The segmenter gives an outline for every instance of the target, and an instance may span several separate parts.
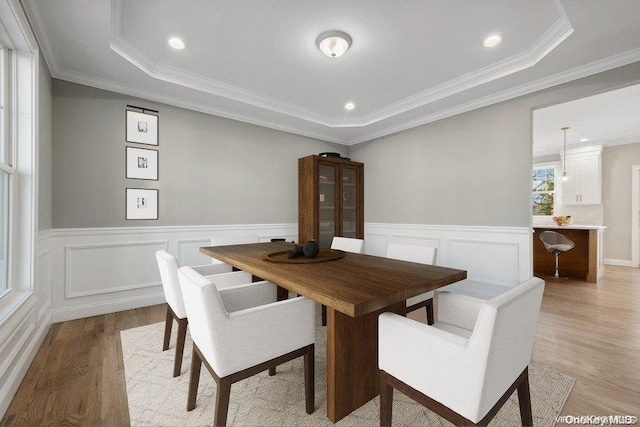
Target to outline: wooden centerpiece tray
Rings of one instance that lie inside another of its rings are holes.
[[[288,251],[281,251],[275,252],[265,255],[264,259],[271,262],[295,264],[303,264],[323,262],[331,261],[339,259],[344,256],[345,252],[340,250],[321,248],[318,255],[312,258],[310,257],[301,256],[294,258],[288,258]]]

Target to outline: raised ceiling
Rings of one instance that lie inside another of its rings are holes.
[[[55,1],[23,0],[53,77],[343,144],[351,145],[640,60],[640,0],[538,0],[534,1],[492,0],[477,1],[413,0],[402,1],[198,0],[59,0]],[[315,42],[318,34],[328,30],[343,30],[354,40],[351,48],[340,58],[330,59],[319,51]],[[177,35],[187,44],[181,52],[168,47],[167,40]],[[492,48],[483,47],[485,37],[499,33],[503,42]],[[345,102],[353,102],[356,108],[350,112],[344,109]]]

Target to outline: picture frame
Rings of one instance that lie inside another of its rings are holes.
[[[125,220],[158,220],[158,195],[159,191],[156,189],[130,188],[126,188],[125,203],[126,207]]]
[[[158,134],[159,116],[154,114],[149,114],[127,109],[126,112],[126,142],[129,142],[156,146],[159,145],[158,138]]]
[[[158,150],[133,147],[127,146],[125,149],[125,177],[128,179],[153,180],[158,180],[158,158],[159,154]]]

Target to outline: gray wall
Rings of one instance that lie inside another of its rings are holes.
[[[604,223],[607,227],[605,234],[604,254],[606,258],[618,260],[631,260],[631,181],[632,177],[631,170],[633,165],[640,165],[640,143],[604,147],[602,155],[602,189],[604,212]]]
[[[549,89],[439,121],[351,147],[348,154],[351,158],[365,163],[365,222],[507,226],[531,226],[531,216],[529,204],[530,184],[530,172],[532,164],[531,125],[532,109],[587,96],[638,82],[640,74],[640,62],[554,87]]]
[[[52,207],[52,79],[46,63],[41,54],[39,64],[39,82],[38,139],[39,145],[38,160],[39,164],[38,169],[38,230],[44,230],[51,229],[53,224]]]
[[[326,142],[170,106],[133,98],[124,95],[53,79],[53,202],[53,228],[129,226],[244,224],[255,223],[297,223],[297,158],[325,151],[336,151],[346,155],[347,148]],[[125,144],[125,111],[127,103],[159,111],[159,147]],[[159,149],[159,181],[126,180],[124,165],[126,145]],[[159,221],[125,221],[125,191],[126,187],[159,189]]]

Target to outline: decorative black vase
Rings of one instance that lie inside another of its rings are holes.
[[[315,240],[311,239],[304,245],[303,251],[305,256],[311,258],[316,257],[319,253],[319,249],[320,249],[318,244]]]

